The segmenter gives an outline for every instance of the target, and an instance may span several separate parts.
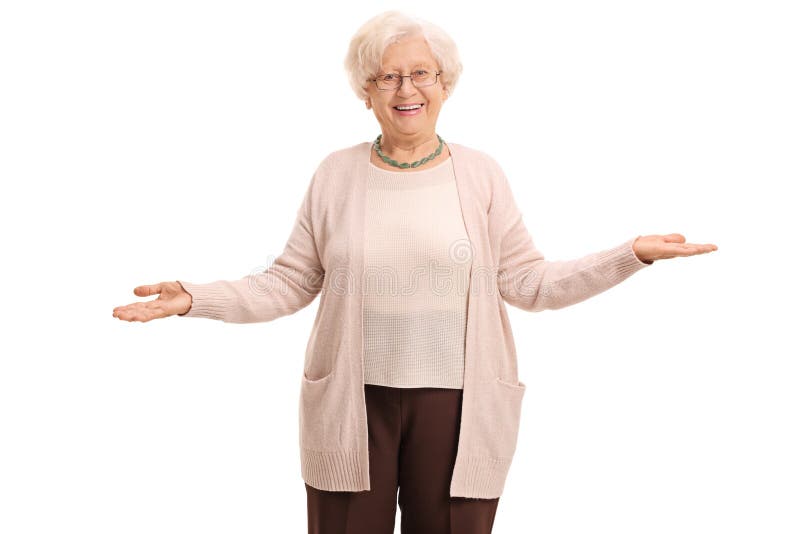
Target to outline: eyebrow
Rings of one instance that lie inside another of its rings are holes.
[[[433,65],[427,62],[423,61],[422,62],[418,62],[413,65],[412,68],[414,68],[422,66],[429,68],[433,68]],[[399,68],[393,65],[389,67],[385,70],[400,70]]]

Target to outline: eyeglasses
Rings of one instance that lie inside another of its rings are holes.
[[[401,87],[403,78],[410,78],[413,85],[418,88],[433,85],[436,83],[441,72],[432,72],[425,70],[417,70],[408,75],[403,76],[397,73],[393,73],[381,74],[367,81],[375,82],[377,89],[385,91],[396,90]]]

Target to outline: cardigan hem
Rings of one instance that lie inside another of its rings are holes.
[[[370,491],[370,483],[367,465],[368,460],[367,453],[360,451],[319,451],[306,448],[301,446],[301,474],[303,479],[308,485],[321,490],[332,491]]]
[[[368,473],[361,467],[365,459],[361,451],[318,451],[301,447],[301,471],[304,482],[313,487],[321,490],[358,492],[371,490]],[[492,499],[501,497],[512,460],[510,457],[501,458],[478,455],[471,455],[457,461],[453,471],[449,493],[453,497]]]

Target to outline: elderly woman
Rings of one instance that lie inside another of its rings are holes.
[[[299,401],[301,471],[307,494],[309,533],[393,533],[396,505],[400,503],[402,533],[489,534],[515,449],[525,385],[518,379],[515,346],[504,303],[529,311],[563,308],[599,294],[658,260],[710,252],[717,246],[685,243],[681,234],[636,236],[612,248],[569,261],[550,262],[535,248],[501,167],[487,154],[460,144],[445,142],[436,132],[437,116],[455,87],[462,68],[455,44],[439,27],[395,11],[371,18],[353,37],[345,62],[352,88],[376,117],[382,132],[373,140],[332,152],[320,163],[308,186],[284,251],[265,272],[230,281],[196,284],[181,280],[136,287],[136,296],[158,295],[158,299],[115,308],[113,315],[125,321],[143,321],[175,315],[242,323],[269,321],[295,312],[322,295],[306,352]]]

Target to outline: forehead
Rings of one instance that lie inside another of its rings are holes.
[[[435,67],[437,62],[431,51],[429,46],[422,36],[416,36],[414,37],[407,37],[400,40],[387,46],[382,57],[382,68],[386,70],[390,69],[399,70],[421,66]]]

